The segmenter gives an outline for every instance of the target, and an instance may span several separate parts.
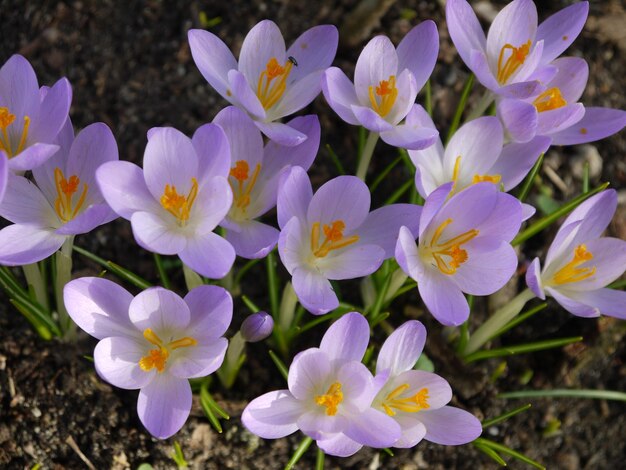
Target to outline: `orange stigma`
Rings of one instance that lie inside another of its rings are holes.
[[[574,250],[573,259],[564,266],[554,275],[553,279],[554,283],[558,285],[578,282],[586,279],[594,275],[596,271],[596,267],[578,267],[583,264],[593,259],[593,254],[588,251],[585,244],[579,244]]]
[[[318,395],[315,397],[315,401],[318,405],[326,407],[326,414],[329,416],[335,416],[338,410],[338,406],[343,400],[343,393],[341,390],[342,387],[340,382],[334,382],[329,388],[325,395]]]
[[[165,209],[177,219],[178,223],[181,227],[185,225],[189,218],[192,207],[197,196],[198,188],[198,183],[196,178],[191,178],[192,186],[187,196],[178,194],[176,187],[166,184],[163,194],[160,200],[161,205]]]
[[[516,47],[508,43],[503,46],[500,52],[497,65],[497,79],[500,84],[505,84],[508,80],[519,68],[525,61],[530,51],[531,41],[530,40],[518,47]],[[510,50],[510,53],[505,63],[504,58],[506,50]]]
[[[274,106],[283,95],[286,89],[286,82],[294,63],[290,60],[287,60],[284,65],[280,65],[276,58],[272,57],[267,63],[265,68],[259,77],[257,85],[257,95],[264,109],[266,110]]]
[[[252,191],[257,181],[261,168],[261,164],[259,163],[255,166],[255,170],[251,176],[249,174],[249,164],[244,160],[238,160],[230,171],[230,176],[234,178],[237,181],[236,188],[230,180],[229,182],[233,191],[234,199],[233,207],[240,209],[244,214],[251,201],[250,196]]]
[[[435,261],[437,268],[443,273],[449,275],[454,274],[459,267],[469,259],[468,255],[466,250],[461,248],[461,246],[476,237],[480,232],[476,229],[472,229],[445,242],[438,243],[445,229],[453,220],[448,218],[437,228],[428,246],[423,248],[426,254],[431,256]]]
[[[56,167],[54,171],[55,188],[57,192],[57,196],[55,200],[54,207],[56,213],[63,222],[67,222],[73,219],[78,213],[85,201],[88,190],[88,185],[84,182],[82,191],[76,203],[73,202],[73,196],[78,190],[80,184],[80,180],[78,176],[72,174],[68,180],[60,168]]]
[[[410,385],[405,383],[390,392],[382,403],[382,407],[389,416],[395,416],[396,412],[394,408],[399,411],[412,413],[431,408],[427,401],[429,398],[429,392],[428,388],[423,388],[413,395],[405,398],[399,398],[402,394],[410,388]]]
[[[346,247],[358,241],[360,236],[356,235],[353,235],[349,237],[344,237],[343,232],[345,229],[345,223],[341,220],[335,220],[330,225],[326,224],[322,226],[325,238],[321,245],[319,244],[321,232],[320,222],[316,222],[312,225],[311,240],[311,249],[314,255],[319,258],[327,256],[330,251]]]
[[[157,334],[150,328],[144,330],[143,336],[146,340],[157,347],[156,349],[151,349],[146,356],[142,357],[139,362],[139,365],[142,370],[148,372],[155,367],[160,374],[164,369],[171,350],[173,350],[184,347],[188,347],[197,345],[197,341],[191,337],[186,337],[164,344]]]
[[[388,80],[381,80],[374,90],[374,86],[369,86],[369,96],[372,107],[381,117],[387,116],[391,110],[396,100],[398,92],[396,85],[396,79],[395,75],[391,75]]]
[[[566,106],[567,102],[563,97],[561,93],[559,88],[555,87],[550,88],[542,93],[533,101],[533,105],[534,105],[538,112],[542,112],[551,110]]]
[[[14,123],[16,116],[10,112],[7,107],[0,107],[0,151],[4,151],[7,155],[9,159],[20,153],[25,147],[28,136],[28,132],[30,125],[30,119],[28,116],[24,116],[24,122],[19,142],[15,151],[14,151],[7,131],[8,127]]]

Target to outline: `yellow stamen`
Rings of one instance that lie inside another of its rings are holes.
[[[343,232],[345,229],[345,223],[341,220],[334,220],[330,225],[326,224],[322,226],[325,238],[321,245],[319,245],[320,235],[320,222],[313,222],[311,234],[311,249],[314,255],[319,258],[325,257],[331,251],[346,247],[358,241],[360,236],[356,235],[352,235],[349,237],[344,237]]]
[[[429,245],[425,247],[426,253],[432,256],[438,268],[442,273],[450,275],[454,274],[459,267],[468,260],[468,256],[467,251],[461,248],[461,246],[476,237],[480,232],[476,229],[471,229],[443,243],[439,244],[439,240],[447,226],[452,223],[452,219],[448,218],[436,229]],[[451,258],[446,263],[444,257]]]
[[[253,189],[257,181],[261,166],[260,162],[257,164],[251,178],[249,175],[249,164],[244,160],[238,160],[230,171],[230,176],[237,180],[237,187],[235,188],[232,182],[229,181],[234,195],[234,207],[239,208],[244,214],[251,201],[250,196]],[[247,185],[244,183],[249,179]]]
[[[457,157],[455,161],[455,165],[454,165],[452,178],[453,186],[451,191],[450,194],[454,194],[457,187],[458,179],[460,171],[461,155],[457,156]]]
[[[586,279],[594,275],[596,271],[596,267],[578,267],[583,264],[593,259],[593,254],[587,250],[585,244],[580,244],[575,248],[572,260],[564,266],[554,275],[553,279],[554,283],[559,285],[562,284],[578,282]]]
[[[502,48],[499,55],[497,67],[497,79],[500,84],[505,84],[508,80],[518,69],[525,61],[530,51],[531,41],[529,40],[517,48],[512,45],[507,43]],[[510,50],[510,54],[503,65],[504,56],[506,50]]]
[[[285,92],[287,79],[293,66],[293,62],[288,59],[282,67],[274,56],[266,63],[266,69],[260,74],[257,86],[257,96],[265,110],[270,108],[275,105]]]
[[[24,116],[24,122],[19,142],[16,151],[13,153],[13,147],[11,144],[8,133],[7,128],[14,123],[16,116],[10,112],[7,107],[0,107],[0,128],[1,132],[0,139],[0,150],[4,151],[7,155],[9,159],[20,153],[25,147],[28,136],[28,132],[30,125],[30,119],[28,116]]]
[[[567,105],[567,101],[563,97],[561,93],[559,88],[555,87],[548,89],[542,93],[534,100],[533,104],[538,112],[542,112],[559,108]]]
[[[477,175],[474,175],[472,180],[472,184],[474,184],[482,182],[490,182],[496,184],[498,184],[501,180],[501,175],[497,174],[493,175],[481,175],[475,174]]]
[[[141,369],[147,372],[155,367],[160,374],[165,368],[165,366],[170,354],[170,350],[173,350],[184,347],[189,347],[197,345],[197,341],[191,337],[186,337],[164,344],[157,334],[150,328],[146,328],[143,333],[144,338],[150,343],[156,346],[156,349],[151,349],[146,356],[142,357],[139,362],[139,365]]]
[[[427,401],[429,398],[428,394],[429,392],[428,388],[423,388],[413,395],[405,398],[397,398],[410,388],[410,384],[406,384],[401,385],[388,394],[382,404],[382,407],[389,416],[394,416],[396,413],[393,408],[400,411],[412,413],[431,408]]]
[[[326,407],[326,413],[328,416],[332,416],[336,415],[338,406],[343,400],[343,394],[341,390],[342,386],[339,382],[334,382],[329,388],[325,395],[318,395],[315,397],[315,401],[318,405]]]
[[[166,185],[162,196],[160,202],[163,207],[178,220],[178,223],[181,227],[185,225],[189,218],[192,207],[197,196],[198,188],[198,183],[196,178],[191,178],[192,186],[187,196],[179,195],[175,186]]]
[[[67,179],[60,168],[56,167],[54,173],[55,186],[57,193],[57,198],[55,199],[54,208],[57,215],[63,222],[67,222],[73,219],[78,213],[85,201],[88,190],[88,185],[84,182],[82,191],[78,200],[74,205],[72,200],[74,195],[78,190],[80,184],[80,180],[76,175],[72,175]]]
[[[375,93],[374,90],[374,86],[369,86],[369,96],[372,107],[382,118],[388,115],[395,103],[398,93],[396,85],[396,79],[395,75],[391,75],[388,80],[381,80],[375,88]]]

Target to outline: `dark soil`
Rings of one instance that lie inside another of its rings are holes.
[[[276,20],[289,43],[308,27],[324,23],[343,25],[352,16],[358,0],[307,2],[242,0],[218,1],[44,1],[0,0],[0,64],[17,51],[32,62],[42,85],[67,75],[75,90],[71,116],[77,130],[97,120],[109,124],[117,139],[122,159],[140,163],[149,127],[169,124],[188,134],[212,118],[225,103],[205,82],[192,61],[186,38],[187,29],[201,27],[200,15],[222,20],[211,29],[237,52],[247,31],[263,17]],[[246,403],[255,396],[285,385],[267,355],[267,344],[249,345],[248,358],[234,389],[225,392],[215,383],[213,394],[231,416],[220,436],[210,427],[197,402],[188,422],[174,439],[159,441],[150,437],[136,417],[136,393],[113,388],[97,377],[88,358],[96,341],[83,336],[75,345],[39,339],[24,319],[5,301],[0,311],[0,468],[29,468],[40,462],[44,468],[84,468],[89,464],[96,468],[135,468],[144,461],[159,469],[176,467],[170,456],[176,439],[193,468],[282,468],[302,438],[300,434],[273,441],[262,441],[244,430],[238,417]],[[449,333],[421,309],[416,293],[409,293],[395,301],[389,322],[396,326],[411,317],[423,320],[429,331],[426,352],[435,364],[437,372],[449,380],[455,392],[455,404],[487,419],[526,402],[497,398],[498,393],[522,389],[581,388],[626,390],[626,324],[609,319],[585,320],[575,318],[553,305],[504,339],[502,343],[513,344],[534,339],[583,335],[583,343],[545,354],[532,354],[511,359],[463,365],[456,359],[447,341]],[[563,399],[532,400],[532,409],[502,424],[485,429],[484,436],[503,443],[554,469],[613,469],[624,468],[626,405],[621,402]],[[344,43],[335,62],[350,75],[365,40],[381,32],[397,42],[413,25],[430,17],[438,23],[441,39],[440,60],[433,77],[435,120],[443,134],[451,119],[467,71],[449,43],[441,2],[410,0],[391,4],[378,21],[368,18],[342,30]],[[588,24],[569,54],[585,57],[590,62],[590,80],[583,99],[586,104],[624,108],[626,11],[619,0],[592,3]],[[545,164],[555,171],[542,173],[544,188],[559,202],[580,192],[583,161],[591,162],[592,185],[607,180],[620,191],[621,204],[610,230],[613,235],[626,239],[626,160],[626,133],[592,145],[549,150]],[[397,451],[394,457],[367,449],[348,459],[327,458],[327,468],[477,469],[498,467],[471,446],[445,447],[423,442],[413,449]],[[119,220],[77,240],[76,244],[130,268],[152,282],[158,282],[151,255],[137,249],[128,223]],[[323,130],[322,143],[330,143],[348,170],[355,168],[357,130],[338,120],[320,96],[307,110],[320,115]],[[337,174],[323,146],[311,173],[314,186]],[[373,197],[379,203],[410,176],[399,165]],[[396,155],[394,150],[380,143],[371,167],[372,175],[383,169]],[[521,255],[522,263],[545,251],[551,234],[532,239]],[[241,287],[263,308],[269,305],[263,295],[264,281]],[[75,255],[76,276],[99,274],[101,268]],[[539,2],[541,19],[566,5],[567,1]],[[503,5],[499,0],[493,8],[486,2],[477,2],[485,20]],[[237,328],[247,311],[237,302],[233,326]],[[318,331],[304,343],[294,345],[294,352],[314,344],[322,333]],[[310,449],[298,468],[313,468],[314,452]],[[477,311],[471,321],[479,324],[486,314]],[[264,280],[263,269],[248,275]],[[513,459],[510,468],[526,467]]]

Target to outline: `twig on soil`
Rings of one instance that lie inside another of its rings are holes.
[[[96,468],[85,455],[80,449],[75,441],[72,436],[68,436],[65,441],[76,453],[79,457],[87,466],[90,470],[96,470]]]

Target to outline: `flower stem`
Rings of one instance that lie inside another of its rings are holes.
[[[488,320],[472,334],[462,354],[466,356],[476,351],[489,340],[509,322],[519,314],[528,301],[535,297],[530,289],[526,289],[501,308]]]
[[[493,93],[489,90],[485,90],[485,94],[481,98],[467,118],[465,122],[468,122],[479,117],[483,115],[491,103],[494,101],[495,97]]]
[[[25,276],[29,291],[31,291],[34,298],[45,310],[49,309],[47,290],[38,263],[32,263],[34,264],[23,265],[22,268]]]
[[[379,137],[379,134],[376,132],[370,132],[359,160],[356,176],[365,182],[367,172],[373,153],[375,147]]]
[[[71,341],[75,339],[76,331],[76,326],[69,315],[64,304],[63,293],[64,286],[71,280],[72,263],[73,237],[68,237],[62,246],[55,256],[54,290],[56,301],[57,312],[59,316],[59,324],[64,338]]]

